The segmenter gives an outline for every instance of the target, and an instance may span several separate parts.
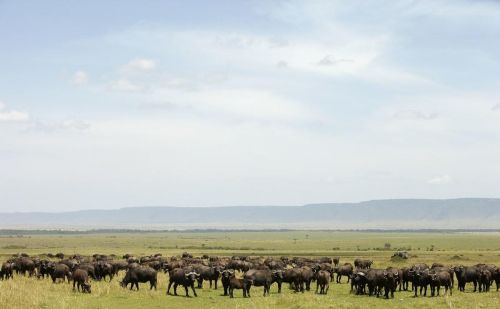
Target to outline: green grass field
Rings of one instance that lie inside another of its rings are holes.
[[[420,262],[470,265],[484,262],[500,265],[500,233],[471,233],[363,232],[288,231],[284,232],[210,232],[204,233],[192,232],[62,235],[1,236],[0,241],[0,259],[4,261],[13,254],[23,252],[33,255],[48,253],[57,253],[91,255],[95,253],[122,255],[126,253],[137,255],[161,253],[165,256],[178,255],[185,251],[198,255],[207,254],[212,255],[303,256],[341,256],[341,263],[351,262],[358,257],[369,257],[374,260],[374,268],[384,268],[390,265],[401,267]],[[315,283],[312,291],[296,294],[285,286],[282,294],[278,294],[274,284],[270,297],[262,297],[262,288],[252,288],[252,298],[244,300],[240,291],[235,292],[235,298],[222,297],[222,287],[217,290],[209,290],[207,282],[196,298],[186,298],[182,296],[166,296],[167,276],[162,272],[159,276],[158,291],[149,291],[149,284],[142,284],[140,291],[130,291],[119,287],[119,278],[110,282],[92,282],[92,295],[73,292],[71,286],[66,283],[53,284],[49,279],[41,280],[16,276],[14,280],[0,281],[0,308],[500,308],[500,294],[494,285],[489,293],[472,293],[472,287],[468,285],[465,294],[454,289],[454,296],[426,297],[414,298],[411,292],[397,292],[393,300],[364,296],[357,296],[349,293],[350,288],[345,279],[342,284],[331,283],[328,295],[314,295]],[[409,250],[413,257],[402,262],[392,262],[390,256],[399,248]],[[391,250],[384,250],[385,244],[390,244]],[[179,295],[184,295],[183,289],[179,288]]]

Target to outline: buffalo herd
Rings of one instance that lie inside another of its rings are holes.
[[[120,283],[121,287],[139,290],[139,283],[149,283],[150,289],[157,289],[157,272],[165,272],[168,276],[167,295],[177,294],[177,286],[183,286],[186,296],[197,296],[196,289],[203,288],[203,283],[208,281],[209,288],[217,289],[220,279],[223,289],[223,295],[233,297],[235,290],[242,290],[243,297],[250,297],[251,287],[263,287],[263,296],[268,296],[272,285],[276,283],[278,292],[281,293],[283,283],[288,284],[290,289],[297,293],[303,293],[311,290],[311,283],[316,282],[316,294],[328,294],[330,283],[341,283],[344,276],[350,285],[351,293],[357,295],[382,296],[393,299],[395,291],[411,291],[415,297],[424,296],[439,296],[442,287],[445,294],[452,295],[453,287],[463,292],[468,283],[472,285],[475,292],[488,292],[494,282],[498,292],[500,284],[500,269],[491,264],[480,264],[469,266],[457,265],[453,266],[436,263],[430,265],[421,263],[408,267],[388,267],[383,269],[375,268],[371,259],[356,259],[351,263],[340,263],[340,257],[305,258],[299,257],[206,256],[196,257],[184,252],[181,256],[165,257],[160,254],[145,256],[137,256],[126,254],[122,256],[96,254],[90,256],[73,255],[69,256],[60,253],[35,256],[25,254],[16,254],[1,265],[0,280],[12,280],[15,274],[41,279],[50,278],[52,282],[63,281],[73,282],[73,289],[86,293],[91,293],[91,281],[112,281],[121,271],[125,273]]]

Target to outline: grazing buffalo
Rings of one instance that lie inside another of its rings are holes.
[[[154,287],[155,291],[157,287],[157,271],[149,267],[138,266],[134,268],[129,269],[125,275],[125,276],[120,284],[121,286],[126,288],[130,282],[131,285],[130,290],[132,290],[135,284],[137,290],[139,290],[139,282],[142,283],[149,282],[151,291]]]
[[[77,287],[78,291],[80,291],[80,287],[83,293],[91,293],[91,286],[89,282],[89,275],[87,271],[83,269],[77,269],[73,274],[73,290],[75,290],[75,284]]]
[[[327,294],[329,287],[330,275],[329,271],[321,270],[317,273],[316,278],[316,282],[317,284],[316,289],[316,293],[318,293],[318,288],[319,290],[319,294]]]
[[[197,295],[194,284],[200,275],[189,268],[181,269],[177,268],[170,271],[169,274],[169,284],[167,290],[167,295],[169,295],[171,286],[174,285],[174,295],[178,296],[177,295],[177,286],[180,285],[184,286],[186,294],[186,297],[189,297],[189,293],[188,289],[190,286],[192,290],[195,297],[197,297]]]

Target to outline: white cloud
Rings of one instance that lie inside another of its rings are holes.
[[[0,122],[25,122],[29,120],[30,118],[29,114],[27,113],[15,110],[11,110],[7,109],[5,104],[4,103],[0,101]]]
[[[154,60],[145,58],[138,58],[133,60],[132,60],[124,66],[124,69],[128,71],[151,71],[155,69],[156,67],[156,63]]]
[[[281,60],[277,62],[276,67],[279,68],[286,68],[288,67],[288,63],[285,61]]]
[[[73,84],[78,86],[87,84],[89,79],[88,76],[88,75],[85,71],[79,70],[73,74],[72,82]]]
[[[428,184],[437,185],[449,184],[449,183],[453,182],[453,180],[451,176],[447,175],[439,175],[432,178],[427,181]]]
[[[347,59],[337,59],[331,55],[327,55],[318,62],[318,65],[323,66],[330,66],[339,64],[344,62],[353,62],[353,60]]]
[[[417,110],[400,110],[402,111],[398,111],[392,116],[396,119],[409,120],[432,120],[437,118],[438,117],[437,113],[431,112],[425,112]]]
[[[491,108],[493,112],[494,111],[500,110],[500,103],[499,103],[495,105]]]
[[[65,131],[69,130],[70,131],[83,131],[87,130],[92,126],[89,122],[81,120],[67,119],[69,120],[57,121],[50,121],[38,120],[34,121],[31,129],[42,132],[46,132]]]
[[[125,78],[122,78],[112,81],[108,84],[108,89],[113,90],[111,91],[132,92],[140,92],[145,90],[145,87],[136,83],[131,81],[131,80]]]

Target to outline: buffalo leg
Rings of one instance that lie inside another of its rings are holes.
[[[166,294],[169,295],[170,293],[170,289],[173,283],[173,281],[170,281],[168,286]]]

